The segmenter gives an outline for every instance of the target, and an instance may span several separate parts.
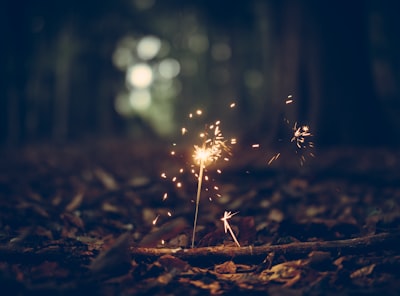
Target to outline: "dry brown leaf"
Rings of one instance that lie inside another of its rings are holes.
[[[187,262],[180,259],[171,255],[162,255],[158,260],[159,264],[168,270],[175,269],[179,270],[180,271],[187,271],[190,267],[190,266]]]
[[[295,261],[291,261],[275,265],[271,267],[271,269],[263,271],[260,275],[260,279],[264,281],[272,281],[280,283],[284,283],[284,286],[289,287],[293,286],[295,283],[299,281],[301,277],[302,269],[307,262],[303,260],[297,260]]]
[[[232,261],[228,261],[223,263],[219,265],[217,265],[215,266],[214,271],[221,274],[231,274],[236,273],[237,268],[236,264]]]
[[[350,274],[350,278],[352,278],[352,279],[366,276],[370,275],[373,271],[376,265],[377,264],[370,264],[372,265],[365,266],[355,271]]]
[[[85,192],[81,191],[77,193],[72,200],[66,207],[65,209],[67,212],[71,212],[77,209],[81,204],[83,200],[84,194],[84,193]]]

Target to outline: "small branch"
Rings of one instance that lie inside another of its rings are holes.
[[[277,245],[238,247],[234,247],[218,246],[187,249],[153,248],[141,248],[131,247],[131,253],[135,259],[145,258],[155,258],[169,254],[184,260],[215,260],[219,261],[235,259],[240,260],[263,260],[268,254],[273,252],[277,255],[296,256],[305,255],[313,251],[322,251],[329,252],[340,255],[351,254],[363,254],[374,251],[393,250],[400,250],[400,233],[382,233],[380,234],[350,239],[331,241],[309,242],[298,242],[281,245]]]
[[[289,258],[304,256],[313,251],[323,251],[338,255],[357,254],[365,254],[370,252],[395,251],[400,252],[400,232],[395,233],[384,233],[351,239],[331,241],[311,242],[298,242],[281,245],[234,247],[218,246],[199,248],[182,249],[160,248],[144,248],[130,247],[130,253],[133,258],[137,260],[154,260],[164,255],[172,255],[180,259],[201,264],[207,264],[210,262],[221,262],[234,259],[238,262],[258,262],[265,259],[272,251],[276,255],[283,255]],[[60,243],[40,249],[33,250],[27,249],[23,249],[13,246],[0,246],[0,261],[13,262],[22,262],[37,263],[45,261],[59,261],[71,265],[88,263],[94,256],[78,250],[76,248],[65,246]]]

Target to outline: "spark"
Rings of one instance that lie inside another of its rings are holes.
[[[161,175],[161,179],[162,178],[166,179],[167,178],[166,173],[163,172]]]
[[[157,215],[153,221],[152,222],[153,225],[156,225],[157,222],[160,216],[161,215]]]
[[[184,127],[182,127],[181,131],[182,135],[184,135],[189,131]]]
[[[236,105],[236,103],[231,103],[230,106],[230,108],[234,108]]]
[[[274,161],[278,159],[280,157],[281,153],[280,152],[275,155],[268,161],[268,165],[269,165]]]
[[[172,215],[173,214],[169,211],[168,210],[167,214],[170,218]]]
[[[165,201],[168,197],[168,193],[164,193],[162,200]]]
[[[290,104],[293,103],[292,95],[288,95],[287,100],[285,102],[286,104]]]
[[[203,113],[201,109],[197,109],[199,110],[196,110],[196,114],[199,116],[203,114],[201,113]]]
[[[254,144],[253,143],[252,148],[259,148],[260,146],[260,144]]]
[[[175,155],[175,151],[171,151],[170,155],[171,153],[171,155]]]
[[[305,148],[306,148],[305,144],[306,140],[306,137],[313,135],[310,133],[309,126],[305,125],[298,127],[297,126],[297,122],[296,122],[293,128],[294,134],[293,132],[293,137],[291,138],[291,142],[295,142],[297,147],[300,149]]]
[[[237,246],[240,247],[240,245],[230,225],[228,221],[230,219],[239,212],[234,213],[225,211],[224,214],[224,216],[219,220],[223,221],[224,225],[224,230],[226,234],[229,230],[229,232]]]

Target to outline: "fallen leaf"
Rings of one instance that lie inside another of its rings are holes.
[[[232,261],[228,261],[221,264],[215,266],[214,271],[221,274],[226,274],[224,273],[231,274],[236,273],[237,268],[235,263]]]

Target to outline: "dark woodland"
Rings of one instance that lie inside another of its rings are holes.
[[[359,295],[400,295],[400,27],[397,20],[400,4],[391,0],[323,1],[269,0],[227,1],[138,0],[84,1],[5,0],[0,3],[0,280],[2,295],[184,295]]]

